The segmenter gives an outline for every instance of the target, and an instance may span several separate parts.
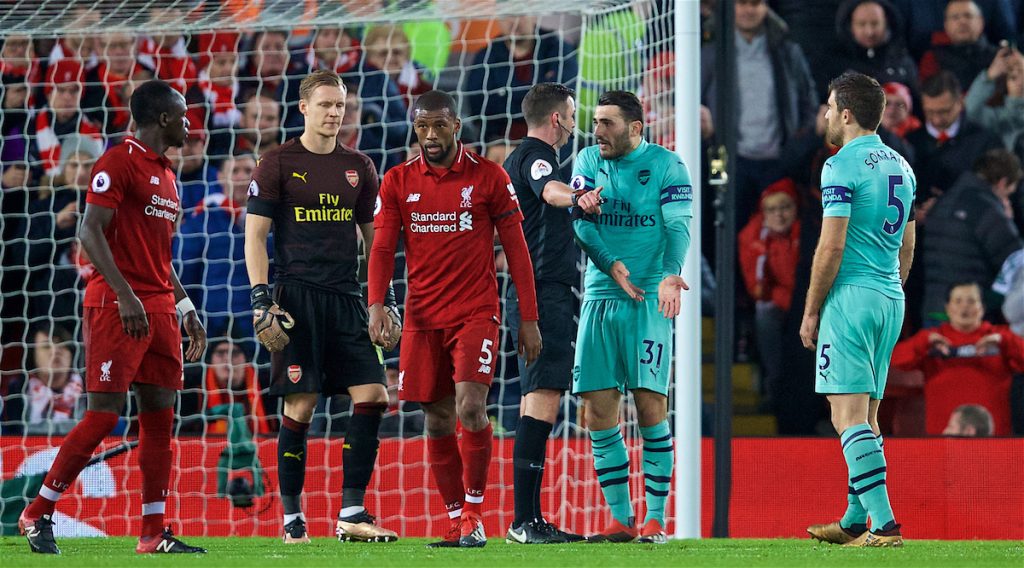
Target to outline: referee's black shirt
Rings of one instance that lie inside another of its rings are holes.
[[[534,266],[535,280],[539,282],[556,282],[571,286],[579,284],[579,276],[576,265],[580,255],[573,239],[569,209],[553,207],[543,200],[542,193],[545,185],[550,181],[566,181],[561,179],[557,155],[554,148],[546,142],[527,136],[522,139],[520,145],[506,159],[503,166],[508,173],[518,197],[521,209],[524,216],[523,228]]]

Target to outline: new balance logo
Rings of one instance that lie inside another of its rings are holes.
[[[283,457],[288,458],[293,458],[297,460],[301,461],[304,453],[304,451],[300,451],[296,453],[286,451],[283,453]]]
[[[151,176],[150,180],[150,184],[158,186],[160,185],[160,180],[158,176]]]
[[[408,195],[406,203],[418,202],[420,200],[421,194],[417,193],[413,193]]]
[[[168,553],[172,552],[173,542],[166,539],[164,539],[157,545],[156,550],[159,552],[166,552]]]
[[[296,172],[292,172],[292,177],[294,178],[301,179],[304,183],[308,183],[306,177],[308,174],[308,172],[304,172],[300,174]]]
[[[464,211],[459,217],[459,231],[471,231],[473,228],[473,219],[472,214],[468,211]]]
[[[490,374],[492,369],[490,365],[484,364],[478,369],[478,373],[486,374]]]
[[[40,531],[33,525],[31,526],[26,526],[25,531],[27,538],[34,538],[40,534]]]
[[[101,363],[101,375],[99,379],[102,382],[111,382],[111,376],[110,371],[112,364],[112,360],[108,360],[108,361]]]

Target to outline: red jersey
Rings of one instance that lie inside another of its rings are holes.
[[[369,270],[368,305],[383,303],[386,286],[393,271],[393,255],[400,231],[405,239],[408,280],[404,328],[410,330],[430,330],[451,328],[472,320],[500,318],[499,300],[494,259],[494,234],[496,227],[508,255],[514,281],[519,291],[523,320],[536,320],[536,301],[532,270],[521,227],[523,218],[515,192],[507,174],[502,167],[467,150],[459,142],[455,160],[447,171],[430,166],[422,156],[390,169],[381,184],[374,220],[375,235]]]
[[[896,345],[892,355],[891,366],[904,370],[920,369],[925,375],[925,390],[926,434],[940,435],[947,424],[950,416],[957,407],[964,404],[978,404],[988,409],[993,418],[995,435],[1011,435],[1010,389],[1013,373],[1024,372],[1024,338],[1018,337],[1008,327],[984,322],[977,330],[967,333],[957,331],[947,322],[937,328],[925,329]],[[931,333],[939,333],[952,343],[951,354],[947,357],[930,350],[928,338]],[[998,346],[987,352],[979,353],[974,346],[982,337],[998,332],[1002,339]]]
[[[175,301],[170,277],[171,263],[171,242],[179,209],[179,202],[174,175],[169,160],[130,136],[121,144],[110,149],[97,161],[92,170],[92,178],[86,202],[116,210],[105,233],[115,264],[143,305],[147,313],[175,313]],[[84,307],[116,307],[116,295],[99,272],[87,283]]]

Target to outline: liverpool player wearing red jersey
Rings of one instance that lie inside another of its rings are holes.
[[[396,533],[378,526],[364,507],[364,496],[377,458],[379,424],[388,404],[381,350],[372,344],[367,332],[367,315],[358,278],[357,225],[368,247],[374,242],[373,211],[378,189],[378,176],[369,157],[336,142],[345,111],[345,89],[336,73],[321,69],[301,81],[299,110],[305,118],[304,134],[264,154],[254,172],[247,205],[245,254],[256,329],[262,343],[272,352],[272,392],[284,396],[284,410],[278,442],[278,472],[284,517],[284,543],[309,543],[301,502],[306,460],[306,437],[319,395],[349,394],[354,406],[343,447],[344,476],[342,502],[336,525],[338,539],[385,543],[397,539]],[[268,282],[267,234],[274,225],[275,296],[271,297]],[[278,331],[268,336],[264,328]]]
[[[19,525],[34,552],[59,553],[52,533],[52,516],[58,497],[71,486],[105,436],[114,428],[125,404],[129,386],[135,391],[139,412],[139,465],[142,472],[142,531],[136,553],[200,553],[206,550],[181,543],[162,525],[172,459],[170,440],[176,391],[182,386],[182,347],[176,307],[191,342],[185,356],[192,362],[200,359],[205,349],[206,333],[171,266],[171,241],[179,208],[175,179],[164,152],[170,147],[182,147],[188,132],[185,99],[167,83],[154,80],[142,84],[130,98],[130,110],[136,125],[135,136],[106,152],[95,164],[80,236],[82,245],[99,273],[86,285],[84,331],[88,409],[82,421],[67,435],[35,501],[20,516]]]
[[[498,355],[499,308],[492,236],[497,228],[519,296],[522,319],[518,347],[530,365],[541,349],[533,269],[521,225],[523,217],[509,177],[501,167],[472,153],[455,140],[461,125],[452,96],[440,91],[430,91],[420,96],[414,107],[414,129],[422,152],[420,157],[390,169],[382,184],[374,224],[378,236],[371,249],[368,289],[371,338],[381,346],[388,342],[392,324],[384,309],[385,290],[394,268],[394,256],[400,231],[404,235],[408,276],[405,335],[400,354],[399,394],[402,399],[424,404],[430,467],[453,524],[440,546],[478,547],[486,544],[481,512],[492,448],[492,429],[486,414],[486,399]],[[456,438],[456,420],[462,424],[462,441]]]

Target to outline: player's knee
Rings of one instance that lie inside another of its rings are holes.
[[[548,389],[539,389],[524,395],[522,403],[522,414],[544,422],[554,423],[557,419],[560,406],[561,392]]]
[[[466,397],[456,402],[456,407],[458,418],[464,425],[473,430],[483,427],[482,423],[487,421],[485,400],[478,400],[473,397]]]
[[[88,410],[99,412],[105,412],[114,413],[120,415],[125,405],[127,395],[124,393],[88,393],[87,404]]]
[[[374,384],[358,390],[350,389],[349,393],[354,404],[389,404],[389,399],[386,387],[382,384]]]
[[[284,415],[298,422],[309,424],[311,421],[316,407],[317,399],[317,395],[291,395],[286,398],[284,405]]]

